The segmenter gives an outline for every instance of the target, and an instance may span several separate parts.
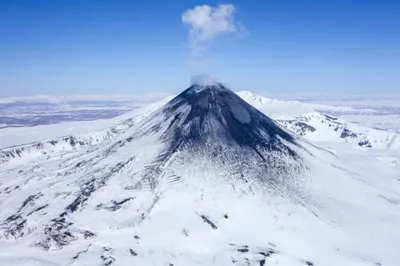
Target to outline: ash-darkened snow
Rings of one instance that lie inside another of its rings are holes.
[[[283,129],[272,120],[257,110],[221,84],[205,85],[199,85],[195,84],[174,98],[153,116],[144,123],[144,130],[136,136],[149,135],[159,133],[161,142],[165,144],[165,148],[153,163],[158,166],[166,162],[170,164],[178,160],[180,164],[193,162],[200,158],[209,160],[209,165],[217,165],[230,173],[232,177],[244,177],[244,173],[247,173],[246,180],[261,181],[260,185],[275,182],[279,179],[288,181],[305,168],[299,155],[295,152],[294,148],[301,148],[294,136]],[[150,174],[154,176],[153,168]],[[287,186],[290,182],[285,182]],[[158,181],[153,179],[152,182]]]
[[[269,151],[277,151],[295,156],[295,152],[290,149],[283,141],[288,143],[295,144],[293,136],[279,126],[269,118],[247,103],[234,93],[221,84],[215,85],[193,85],[175,98],[165,107],[163,111],[167,117],[174,116],[174,120],[171,123],[168,133],[174,135],[174,142],[206,142],[211,139],[215,141],[228,143],[231,145],[236,145],[253,149],[258,153],[258,149]]]

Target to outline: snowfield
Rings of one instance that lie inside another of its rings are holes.
[[[5,128],[0,131],[0,265],[102,265],[238,265],[372,265],[399,266],[398,241],[400,234],[400,136],[394,131],[373,128],[332,116],[332,112],[343,110],[351,113],[353,108],[273,100],[247,92],[234,93],[220,84],[211,86],[193,85],[175,98],[171,97],[116,118],[86,122],[73,122],[27,128]]]

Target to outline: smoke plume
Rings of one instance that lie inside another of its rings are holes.
[[[202,5],[196,6],[183,12],[181,19],[183,23],[189,26],[189,32],[188,36],[191,50],[190,61],[192,72],[198,72],[199,68],[202,64],[205,56],[206,49],[211,42],[221,35],[236,34],[238,33],[238,27],[234,17],[235,11],[235,7],[231,4],[222,4],[215,7],[207,5]]]

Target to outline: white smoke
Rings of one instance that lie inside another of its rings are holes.
[[[183,23],[189,25],[190,29],[189,34],[189,39],[191,43],[193,49],[198,49],[198,46],[210,41],[217,37],[219,34],[233,33],[237,32],[237,29],[234,17],[235,9],[234,5],[228,4],[222,4],[216,7],[213,7],[206,5],[197,6],[191,9],[184,11],[181,18]]]
[[[191,81],[191,85],[200,85],[204,86],[211,85],[215,85],[219,84],[219,83],[216,78],[209,75],[201,74],[200,75],[196,75],[192,76]]]
[[[189,32],[188,36],[190,44],[191,51],[189,63],[190,63],[190,69],[193,74],[208,72],[210,70],[205,65],[205,51],[209,44],[218,37],[222,35],[230,35],[239,33],[241,29],[235,19],[235,7],[231,4],[222,4],[215,7],[207,5],[202,5],[196,6],[183,12],[181,19],[183,23],[189,26]],[[205,78],[206,74],[192,77],[192,82],[203,83],[215,83],[215,78]]]

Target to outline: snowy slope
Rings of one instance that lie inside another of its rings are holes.
[[[360,110],[356,110],[350,107],[330,106],[317,105],[292,101],[282,101],[266,98],[246,91],[244,92],[238,92],[238,95],[264,113],[277,120],[281,125],[313,142],[333,142],[348,143],[356,146],[368,148],[385,149],[396,151],[400,151],[400,134],[392,131],[374,128],[369,127],[354,123],[329,115],[324,114],[324,112],[330,113],[353,112],[360,112]],[[367,113],[367,110],[362,111]]]
[[[262,265],[397,265],[399,258],[396,244],[400,236],[400,192],[399,171],[354,150],[348,150],[343,142],[333,153],[315,146],[285,129],[221,85],[209,86],[194,85],[163,106],[137,114],[129,114],[100,132],[104,133],[99,141],[89,141],[96,133],[74,136],[77,141],[76,147],[63,139],[54,145],[46,142],[46,155],[28,152],[30,157],[22,156],[12,160],[4,160],[0,165],[0,265]]]
[[[109,140],[128,129],[172,99],[172,97],[168,97],[164,99],[139,109],[111,119],[93,121],[77,122],[71,122],[56,124],[30,127],[28,132],[25,128],[7,128],[0,131],[0,164],[6,162],[23,163],[30,159],[35,160],[39,157],[46,158],[53,154],[65,153],[91,147],[104,141]]]
[[[278,118],[283,119],[288,117],[292,117],[301,114],[308,113],[314,111],[325,113],[334,114],[360,114],[364,115],[368,114],[372,115],[377,113],[377,110],[370,109],[366,108],[362,108],[356,109],[352,107],[346,106],[337,106],[311,103],[307,103],[298,101],[288,100],[284,101],[265,97],[248,91],[241,91],[236,93],[246,101],[264,113],[268,113],[276,119]]]
[[[293,119],[279,120],[279,123],[300,135],[304,136],[309,140],[318,142],[322,141],[345,142],[362,147],[380,149],[385,149],[389,150],[400,151],[400,134],[386,130],[371,128],[346,121],[342,119],[333,117],[316,112],[315,112],[304,115],[294,117]]]
[[[39,142],[60,139],[65,137],[89,134],[95,132],[99,132],[110,129],[113,126],[118,126],[126,120],[138,121],[152,112],[156,110],[168,102],[173,97],[166,97],[166,98],[133,111],[128,112],[120,116],[110,119],[104,119],[92,121],[76,122],[67,122],[56,124],[35,126],[33,127],[29,127],[29,131],[24,127],[13,127],[0,130],[0,149],[29,143]]]

